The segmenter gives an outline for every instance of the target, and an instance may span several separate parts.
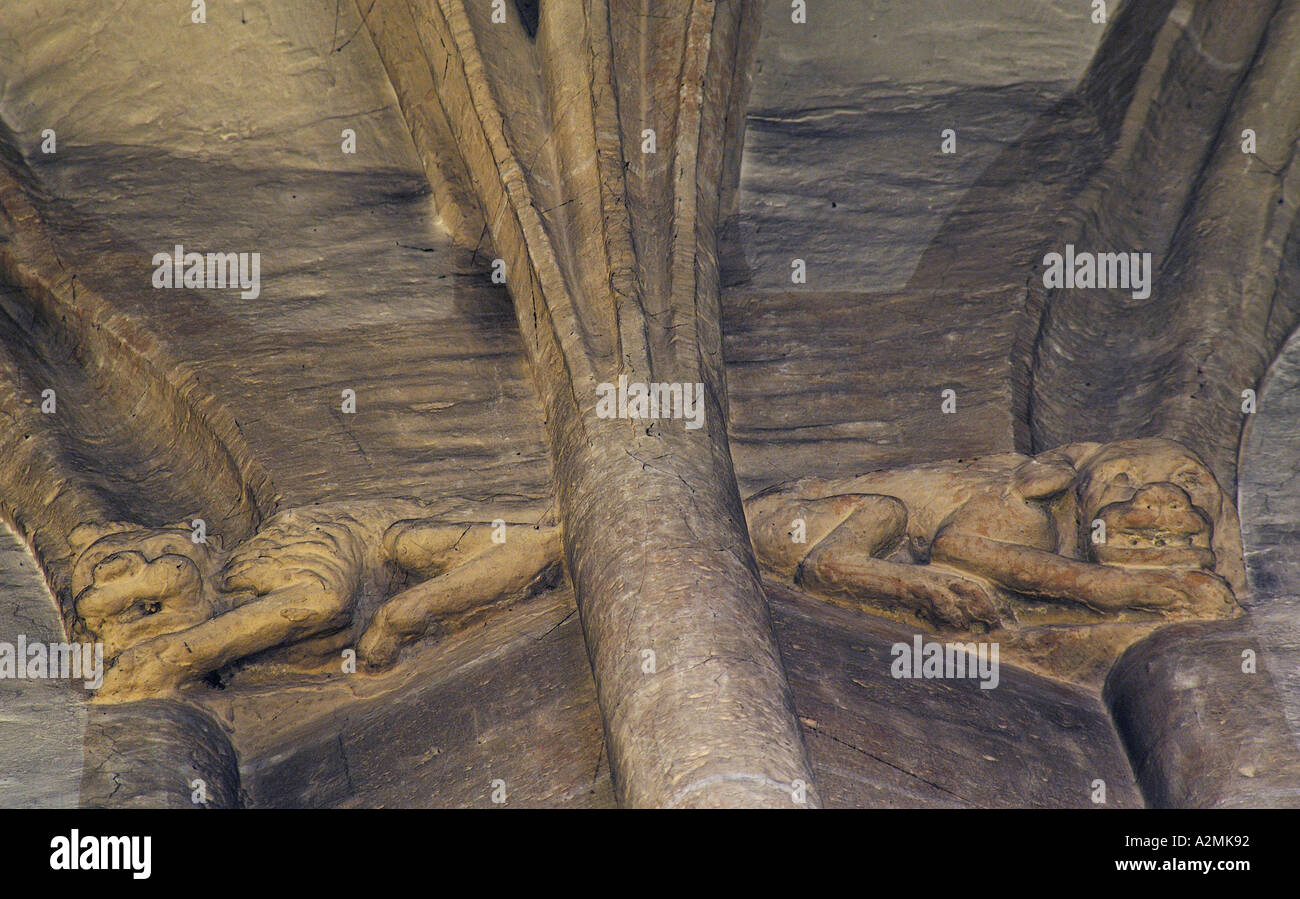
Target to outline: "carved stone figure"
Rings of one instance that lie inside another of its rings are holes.
[[[1263,373],[1298,322],[1300,1],[1123,3],[1104,32],[1058,3],[1059,29],[996,9],[914,27],[901,3],[825,2],[815,16],[746,0],[603,0],[271,2],[239,24],[238,79],[211,61],[211,27],[95,14],[86,3],[0,3],[7,58],[0,86],[0,517],[12,531],[11,570],[44,575],[43,591],[0,609],[0,644],[50,612],[47,637],[100,640],[109,664],[92,723],[64,740],[87,775],[82,802],[188,804],[197,759],[219,805],[477,803],[499,773],[517,802],[665,807],[1097,803],[1085,786],[1109,781],[1114,805],[1295,804],[1300,756],[1270,678],[1295,695],[1294,561],[1251,550],[1253,598],[1249,598],[1233,490],[1264,391]],[[1011,664],[997,697],[945,683],[891,686],[890,646],[928,631],[988,635]],[[1090,259],[1142,260],[1141,283],[1060,282],[1039,265],[1075,246]],[[609,415],[609,385],[696,398],[690,416]],[[256,289],[184,265],[183,247],[257,263]],[[852,478],[790,480],[742,501],[741,486],[843,471],[841,452],[867,452],[884,468]],[[1080,67],[999,66],[1017,45],[1058,53],[1076,44]],[[468,624],[560,580],[567,585],[476,632]],[[393,668],[409,643],[452,631],[383,677],[295,677]],[[1253,511],[1256,532],[1295,533],[1294,514]],[[155,281],[157,251],[201,278]],[[1283,439],[1269,438],[1266,477],[1290,463]],[[935,400],[954,391],[950,424],[933,428]],[[166,525],[190,512],[217,536]],[[963,34],[991,39],[991,53],[967,53]]]
[[[1035,457],[1009,454],[881,471],[842,480],[806,479],[761,492],[746,503],[752,538],[761,565],[805,590],[895,616],[914,616],[946,629],[985,630],[1043,623],[1092,623],[1112,618],[1215,618],[1233,615],[1244,580],[1235,508],[1198,456],[1171,440],[1072,444]],[[353,644],[364,669],[390,667],[404,644],[425,634],[436,624],[553,582],[560,573],[560,534],[555,526],[513,525],[502,542],[494,542],[492,525],[451,523],[426,517],[418,503],[378,500],[363,504],[322,505],[278,513],[260,532],[227,554],[216,539],[196,544],[188,527],[145,529],[124,523],[82,526],[72,536],[79,553],[72,575],[77,616],[114,662],[100,696],[117,700],[155,695],[249,657],[272,655],[287,663],[333,658]]]
[[[435,626],[503,598],[515,598],[553,582],[559,573],[559,535],[554,526],[466,524],[428,519],[425,508],[413,502],[376,500],[364,503],[326,504],[278,513],[255,535],[226,554],[216,539],[195,543],[188,527],[147,529],[124,523],[81,526],[71,539],[79,553],[72,574],[76,611],[82,625],[105,646],[105,659],[115,660],[98,695],[101,699],[124,700],[160,694],[250,657],[278,653],[277,661],[291,663],[338,658],[341,650],[354,644],[363,667],[372,671],[392,666],[403,646]]]
[[[879,471],[843,480],[806,479],[768,489],[746,501],[746,510],[758,558],[764,567],[812,593],[846,601],[890,615],[915,616],[948,630],[987,630],[1024,623],[1085,623],[1118,618],[1214,618],[1232,616],[1245,584],[1236,508],[1202,461],[1182,444],[1158,438],[1101,443],[1074,443],[1031,458],[1013,453]]]

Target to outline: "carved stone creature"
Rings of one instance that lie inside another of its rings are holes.
[[[1142,439],[1105,444],[1075,443],[1032,458],[1013,453],[881,471],[842,480],[805,479],[765,490],[745,503],[752,539],[762,566],[812,593],[954,629],[987,630],[1028,619],[1044,606],[1077,613],[1074,622],[1089,623],[1134,612],[1173,618],[1210,618],[1231,615],[1245,586],[1238,522],[1233,504],[1198,457],[1172,440]],[[227,555],[215,538],[195,544],[187,527],[148,529],[124,523],[81,526],[71,536],[78,555],[72,577],[77,616],[114,661],[99,696],[119,700],[158,695],[247,658],[278,652],[290,660],[332,654],[353,644],[364,667],[372,672],[393,665],[404,645],[428,632],[436,623],[554,582],[560,573],[561,542],[555,526],[510,525],[505,543],[494,543],[492,525],[451,523],[427,517],[425,507],[407,501],[377,500],[293,509],[273,516],[259,532]]]
[[[195,544],[188,528],[142,528],[125,522],[82,526],[70,538],[78,555],[72,576],[76,613],[90,634],[104,643],[106,659],[116,660],[97,696],[118,701],[163,694],[186,682],[198,680],[236,661],[279,649],[293,660],[337,652],[354,643],[363,666],[372,671],[393,665],[403,645],[425,634],[437,622],[554,582],[559,573],[560,546],[558,529],[524,524],[507,526],[502,543],[492,539],[502,531],[487,524],[452,523],[426,517],[427,509],[413,502],[378,500],[364,503],[328,504],[284,511],[271,518],[259,532],[226,555],[215,538]]]
[[[1015,453],[913,466],[836,480],[804,479],[765,490],[745,503],[751,533],[760,565],[810,592],[901,616],[913,615],[945,628],[979,631],[1030,619],[1059,624],[1063,611],[1081,624],[1119,617],[1211,618],[1231,616],[1246,587],[1237,510],[1199,457],[1175,441],[1149,438],[1114,442],[1070,444],[1031,458]]]

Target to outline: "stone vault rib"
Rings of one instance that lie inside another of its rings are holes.
[[[1300,139],[1300,3],[1187,0],[1180,3],[1132,4],[1115,18],[1082,91],[1103,105],[1124,94],[1135,51],[1146,53],[1121,125],[1118,109],[1102,107],[1104,125],[1115,133],[1116,147],[1058,235],[1058,250],[1068,242],[1088,251],[1144,251],[1152,253],[1154,274],[1150,298],[1134,298],[1126,289],[1046,290],[1038,279],[1029,292],[1029,321],[1036,332],[1030,357],[1017,359],[1029,448],[1043,448],[1072,440],[1157,435],[1182,441],[1199,452],[1229,490],[1235,483],[1236,454],[1242,427],[1242,390],[1256,387],[1268,363],[1300,318],[1292,285],[1300,262],[1300,226],[1295,147]],[[1245,131],[1255,133],[1257,151],[1242,152]]]
[[[470,184],[434,184],[437,198],[475,196],[496,257],[501,258],[546,415],[569,571],[577,593],[620,799],[635,806],[811,805],[818,802],[744,523],[727,443],[716,248],[717,218],[733,200],[748,66],[757,32],[757,4],[735,0],[594,0],[541,4],[536,35],[531,38],[511,5],[445,0],[427,4],[380,0],[368,22],[431,178],[468,176]],[[701,387],[705,426],[688,430],[683,420],[606,417],[597,411],[598,388],[620,379]],[[483,242],[462,227],[475,217],[453,205],[448,226],[461,238]],[[419,45],[428,70],[409,64],[411,45]],[[453,149],[460,164],[441,161]]]
[[[15,343],[0,353],[0,509],[35,550],[68,621],[74,621],[69,590],[70,549],[68,536],[78,525],[136,516],[178,515],[200,508],[213,531],[236,542],[252,533],[277,504],[270,478],[247,446],[231,413],[200,385],[193,364],[179,362],[122,309],[124,273],[143,269],[129,250],[108,249],[124,242],[82,217],[43,189],[15,148],[7,128],[0,123],[0,278],[18,288],[19,309],[0,311]],[[58,404],[86,402],[94,411],[64,408],[58,417],[42,415],[34,403],[46,387],[54,387]],[[162,508],[151,502],[145,481],[174,501]],[[88,423],[99,421],[104,434],[92,434]]]

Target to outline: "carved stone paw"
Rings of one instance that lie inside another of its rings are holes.
[[[170,642],[164,638],[145,642],[127,649],[118,656],[112,668],[105,673],[103,682],[96,694],[97,699],[121,702],[157,697],[172,692],[191,677],[190,669],[168,658],[176,654]]]
[[[402,648],[407,641],[405,637],[390,621],[385,609],[381,607],[356,645],[358,658],[366,670],[374,672],[389,669],[397,660]]]
[[[1236,605],[1235,595],[1224,579],[1208,571],[1195,569],[1168,571],[1152,571],[1133,589],[1131,604],[1133,608],[1156,611],[1167,617],[1221,618]]]
[[[930,570],[926,575],[926,582],[915,590],[919,613],[936,625],[962,630],[970,630],[978,624],[990,630],[998,626],[1001,620],[990,588],[975,580]]]

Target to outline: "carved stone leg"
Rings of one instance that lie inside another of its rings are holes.
[[[425,634],[437,620],[461,614],[498,599],[521,597],[536,585],[552,583],[559,575],[562,549],[558,529],[518,525],[511,527],[500,544],[491,542],[492,527],[478,524],[469,528],[441,523],[403,522],[391,529],[385,539],[395,562],[407,570],[432,572],[435,576],[388,599],[377,611],[357,645],[358,655],[368,669],[377,670],[393,665],[402,646]],[[430,551],[432,547],[444,548],[442,552]]]
[[[796,582],[806,590],[820,595],[849,600],[865,605],[914,612],[938,625],[967,630],[977,623],[989,630],[1001,622],[993,593],[984,583],[939,566],[897,563],[870,557],[856,550],[854,542],[831,537],[813,550],[802,567]]]

